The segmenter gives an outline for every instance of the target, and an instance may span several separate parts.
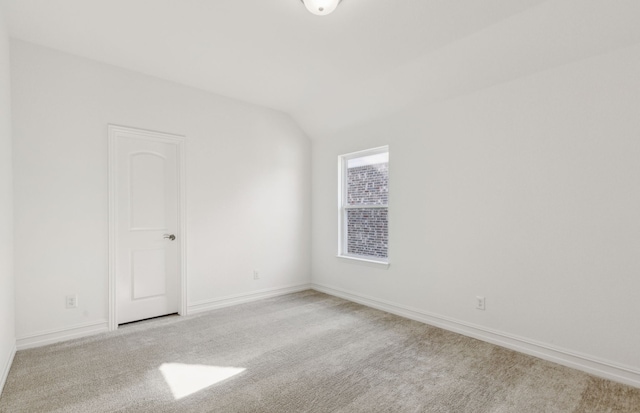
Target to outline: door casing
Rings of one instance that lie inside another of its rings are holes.
[[[185,137],[183,136],[117,125],[109,124],[108,129],[109,160],[108,169],[109,221],[108,276],[108,323],[110,331],[116,330],[118,326],[117,319],[117,288],[116,265],[118,243],[117,239],[117,211],[116,207],[117,191],[117,139],[129,137],[175,145],[177,153],[178,185],[178,227],[180,236],[177,238],[179,255],[179,313],[182,317],[187,314],[186,241],[186,174]]]

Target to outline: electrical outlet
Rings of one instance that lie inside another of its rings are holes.
[[[476,296],[476,309],[481,310],[485,310],[485,297],[481,296]]]
[[[260,275],[258,271],[254,270],[253,273],[253,278],[254,280],[258,280],[260,279]]]
[[[73,294],[75,295],[70,295],[66,296],[66,307],[67,309],[76,308],[78,307],[78,298],[77,294]]]

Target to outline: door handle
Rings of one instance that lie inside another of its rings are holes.
[[[168,239],[172,241],[174,241],[176,238],[177,237],[173,234],[164,234],[163,237],[164,239]]]

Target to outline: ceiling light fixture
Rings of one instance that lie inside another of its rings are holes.
[[[321,16],[327,15],[334,11],[337,7],[341,0],[301,0],[310,13]]]

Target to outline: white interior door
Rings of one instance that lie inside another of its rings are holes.
[[[117,324],[129,322],[178,312],[180,305],[180,244],[178,147],[176,143],[144,135],[144,131],[129,133],[121,131],[111,137],[114,147],[115,165],[115,242],[115,267]]]

